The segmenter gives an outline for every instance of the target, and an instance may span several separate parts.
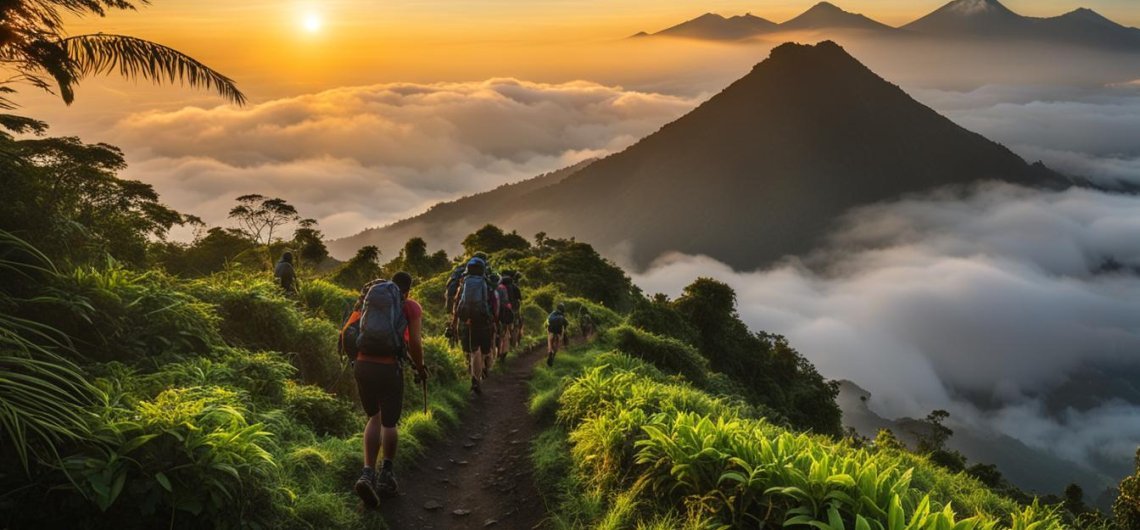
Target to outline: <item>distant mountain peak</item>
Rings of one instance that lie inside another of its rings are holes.
[[[781,28],[794,30],[843,28],[852,29],[885,30],[893,29],[886,25],[860,14],[846,11],[834,4],[824,1],[816,4],[800,15],[782,24]]]
[[[998,0],[955,0],[943,8],[947,11],[967,16],[972,16],[991,13],[1012,14],[1013,12],[1006,7]]]

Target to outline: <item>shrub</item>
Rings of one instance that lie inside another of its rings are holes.
[[[709,362],[693,348],[677,340],[656,336],[628,325],[624,325],[606,332],[605,340],[627,354],[646,361],[669,373],[681,374],[688,380],[698,386],[705,386],[708,381]]]
[[[336,397],[315,386],[288,382],[285,388],[285,408],[292,417],[318,434],[344,437],[357,432],[363,427],[360,414],[350,402]]]

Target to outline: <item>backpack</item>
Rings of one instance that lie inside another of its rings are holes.
[[[450,274],[446,287],[446,297],[445,306],[450,310],[455,302],[459,290],[460,282],[465,272],[465,265],[460,265]]]
[[[357,339],[358,350],[370,356],[402,358],[406,355],[404,337],[408,323],[403,311],[403,299],[399,286],[389,281],[384,281],[372,286],[365,297],[359,325],[359,335]]]
[[[357,342],[360,334],[360,325],[359,323],[361,315],[360,311],[352,311],[342,327],[338,341],[338,351],[344,355],[351,363],[355,362],[358,352]]]
[[[496,288],[496,295],[498,298],[500,305],[500,311],[503,308],[514,308],[514,304],[510,296],[509,290],[507,286],[500,283]]]
[[[550,314],[547,320],[547,327],[549,332],[556,334],[561,334],[568,323],[566,319],[562,313],[555,311]]]
[[[456,305],[456,313],[461,321],[470,321],[478,323],[486,323],[491,321],[492,310],[490,297],[492,293],[484,276],[475,274],[469,274],[462,279],[459,294],[459,299]]]
[[[295,271],[293,265],[284,261],[279,261],[275,267],[274,273],[278,284],[283,290],[292,292],[293,288],[293,284],[295,277]]]

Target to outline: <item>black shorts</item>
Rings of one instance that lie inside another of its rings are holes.
[[[391,428],[396,426],[402,413],[402,405],[404,390],[404,379],[402,369],[399,364],[383,364],[364,361],[357,361],[354,366],[354,374],[357,384],[362,406],[367,416],[371,417],[380,414],[382,426]]]
[[[494,331],[492,325],[460,325],[460,340],[464,353],[471,353],[477,350],[481,349],[483,354],[490,354],[492,350],[493,338]]]
[[[508,308],[501,308],[500,313],[499,322],[505,326],[508,326],[513,323],[514,319],[514,313],[512,309]]]

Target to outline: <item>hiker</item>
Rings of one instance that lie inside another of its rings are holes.
[[[513,336],[515,324],[514,323],[516,309],[510,295],[511,276],[503,276],[497,284],[495,288],[496,294],[500,304],[499,311],[498,326],[499,330],[498,347],[498,355],[499,359],[504,359],[512,345]]]
[[[592,317],[589,312],[585,307],[582,307],[578,318],[579,320],[583,338],[588,340],[595,331],[594,323]]]
[[[409,297],[413,277],[408,272],[398,272],[391,281],[375,280],[364,287],[357,307],[342,330],[342,347],[349,351],[353,350],[350,330],[355,329],[355,356],[350,356],[362,406],[368,419],[364,432],[364,466],[360,477],[354,485],[354,490],[368,508],[377,506],[381,497],[394,497],[398,490],[393,468],[398,442],[397,426],[402,412],[404,389],[403,365],[410,359],[417,383],[424,383],[428,376],[424,362],[422,339],[422,307]],[[381,466],[377,474],[376,460],[383,450]]]
[[[554,311],[549,315],[547,320],[548,342],[548,351],[547,366],[553,366],[554,358],[565,336],[569,323],[564,314],[565,310],[564,304],[559,303]]]
[[[521,343],[524,321],[522,313],[522,296],[519,284],[522,275],[516,271],[508,271],[504,273],[504,278],[503,282],[507,285],[510,303],[514,311],[515,323],[511,332],[511,346],[517,346]]]
[[[292,295],[296,294],[296,276],[293,263],[294,259],[292,252],[286,251],[277,263],[274,272],[275,278],[282,289],[287,295]]]
[[[475,257],[468,262],[465,275],[460,283],[452,319],[453,325],[458,331],[461,346],[467,357],[472,381],[471,389],[476,395],[481,394],[481,383],[485,374],[485,360],[492,354],[493,316],[493,309],[492,305],[493,291],[485,275],[487,267],[485,260]]]

